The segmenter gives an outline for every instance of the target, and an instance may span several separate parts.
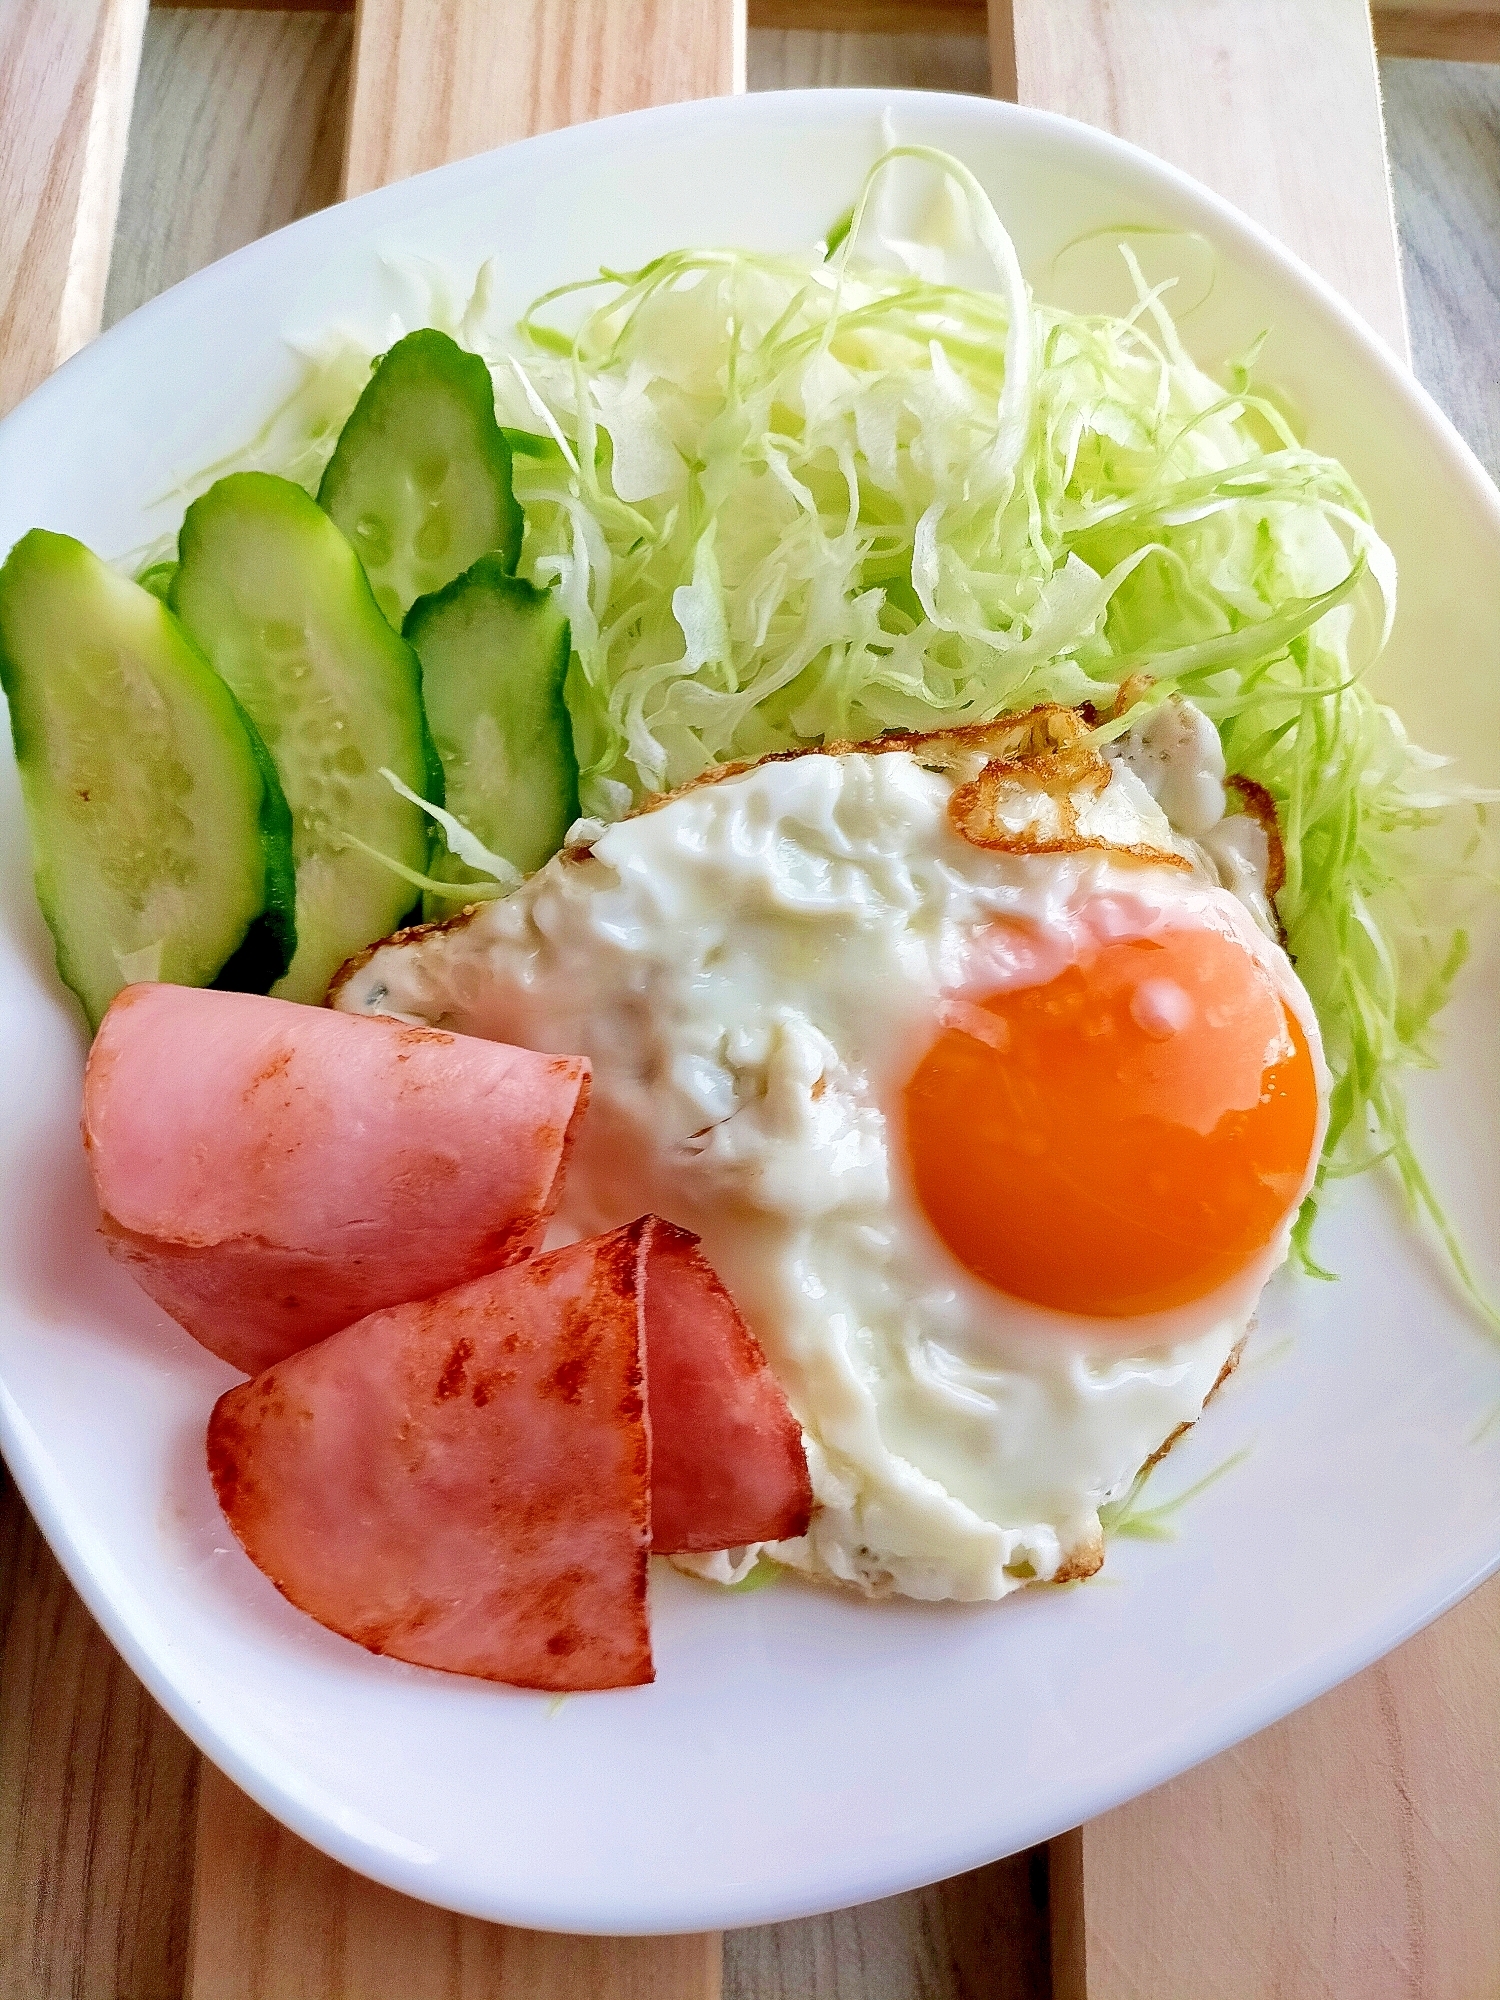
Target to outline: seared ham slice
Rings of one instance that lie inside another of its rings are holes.
[[[633,1685],[653,1677],[646,1613],[646,1553],[712,1549],[803,1532],[812,1500],[799,1429],[735,1307],[688,1233],[649,1216],[623,1229],[557,1250],[419,1302],[382,1311],[282,1361],[221,1397],[208,1428],[208,1463],[222,1507],[249,1556],[293,1603],[357,1643],[411,1662],[536,1688],[581,1690]]]
[[[704,1552],[802,1535],[809,1523],[812,1495],[800,1425],[733,1301],[687,1231],[648,1217],[645,1247],[645,1316],[648,1394],[652,1433],[652,1547],[657,1553]]]
[[[110,1006],[88,1059],[83,1130],[110,1249],[165,1310],[214,1353],[251,1374],[381,1307],[412,1301],[521,1259],[536,1249],[556,1203],[569,1141],[588,1094],[589,1064],[376,1017],[360,1018],[259,996],[161,985],[129,986]]]
[[[380,1312],[281,1362],[220,1398],[208,1427],[208,1463],[222,1507],[251,1558],[296,1606],[370,1650],[431,1667],[553,1691],[637,1685],[653,1678],[646,1606],[650,1474],[639,1322],[640,1225],[543,1255],[423,1301]]]

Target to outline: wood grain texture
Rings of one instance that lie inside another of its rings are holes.
[[[349,1872],[281,1827],[206,1764],[199,1815],[187,2000],[430,2000],[686,2000],[720,2000],[718,1938],[595,1940],[503,1929],[417,1903]]]
[[[114,260],[103,313],[106,325],[214,259],[338,198],[352,21],[325,12],[155,11],[147,24],[123,183]]]
[[[1261,222],[1329,279],[1399,354],[1406,354],[1406,332],[1367,0],[1131,0],[995,0],[991,16],[1001,65],[1013,33],[1016,86],[1021,103],[1065,112],[1130,138],[1198,177]]]
[[[352,194],[521,137],[643,106],[736,92],[744,88],[745,0],[362,0],[357,13],[343,192]]]
[[[749,0],[750,28],[839,32],[847,34],[904,33],[984,36],[987,26],[986,0]],[[1382,55],[1491,63],[1500,61],[1500,0],[1473,0],[1466,6],[1448,0],[1377,0],[1371,11],[1375,38]],[[202,0],[155,0],[155,4],[202,4]],[[264,4],[266,0],[239,0],[239,4]]]
[[[1054,1967],[1055,2000],[1358,2000],[1484,2000],[1500,1991],[1500,1593],[1497,1580],[1380,1664],[1260,1736],[1082,1830],[1078,1877],[1054,1870],[1057,1921],[1073,1950]],[[1074,1985],[1080,1945],[1087,1983]]]
[[[1396,212],[1404,268],[1414,370],[1451,417],[1493,477],[1500,480],[1500,67],[1381,59]]]
[[[353,14],[356,0],[150,0],[153,11],[170,12],[198,12],[293,13],[338,15]]]
[[[147,0],[0,0],[0,88],[11,114],[0,120],[0,411],[1,415],[99,330]]]
[[[129,1672],[84,1610],[0,1467],[0,1829],[0,1994],[11,2000],[176,2000],[182,1985],[187,1913],[184,1889],[191,1862],[198,1755]]]

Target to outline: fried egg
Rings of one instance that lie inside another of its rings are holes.
[[[334,1003],[592,1060],[593,1098],[569,1167],[563,1218],[582,1235],[655,1211],[693,1229],[755,1331],[805,1430],[817,1504],[808,1535],[770,1552],[815,1577],[923,1599],[993,1600],[1030,1581],[1085,1576],[1103,1560],[1099,1510],[1201,1406],[1233,1359],[1312,1177],[1326,1122],[1328,1084],[1314,1011],[1274,933],[1267,883],[1272,830],[1252,813],[1226,815],[1223,767],[1213,726],[1184,703],[1167,702],[1103,754],[1074,712],[1050,707],[981,727],[795,755],[717,774],[616,825],[580,824],[571,846],[511,895],[379,947],[344,973]],[[732,1581],[756,1551],[695,1559],[705,1574]]]

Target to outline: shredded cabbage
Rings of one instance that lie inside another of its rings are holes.
[[[1163,1459],[1155,1456],[1139,1469],[1123,1494],[1099,1507],[1100,1526],[1107,1537],[1164,1542],[1175,1540],[1175,1516],[1198,1495],[1248,1459],[1251,1447],[1247,1446],[1231,1454],[1186,1489],[1152,1506],[1142,1505],[1142,1497]]]
[[[430,817],[442,831],[450,853],[467,866],[491,878],[504,892],[519,886],[523,878],[512,863],[491,851],[451,813],[423,798],[388,768],[380,767],[380,775],[400,796]],[[476,885],[471,884],[441,883],[423,883],[448,896],[462,896]]]
[[[1073,314],[1032,300],[992,203],[966,167],[926,148],[895,147],[874,167],[848,225],[806,255],[690,249],[545,294],[514,328],[494,328],[492,267],[462,304],[433,273],[414,323],[444,324],[491,362],[500,419],[536,440],[514,463],[526,520],[521,572],[556,584],[572,624],[569,686],[585,814],[606,820],[718,763],[800,745],[985,719],[1046,700],[1108,708],[1132,676],[1153,677],[1146,701],[1180,690],[1216,720],[1230,769],[1267,787],[1281,814],[1289,864],[1278,912],[1322,1026],[1335,1085],[1321,1180],[1388,1156],[1446,1240],[1461,1278],[1488,1317],[1408,1139],[1399,1074],[1431,1059],[1430,1026],[1464,957],[1456,892],[1486,878],[1477,847],[1485,799],[1448,781],[1360,678],[1388,635],[1395,602],[1395,566],[1346,470],[1304,446],[1246,361],[1222,384],[1197,368],[1129,252],[1138,303],[1124,316]],[[251,447],[256,460],[313,484],[371,358],[331,336],[301,393]],[[925,180],[927,236],[896,224],[895,181]],[[983,254],[994,280],[960,285],[947,272]],[[1308,1269],[1314,1195],[1296,1234]]]

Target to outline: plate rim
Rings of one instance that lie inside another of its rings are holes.
[[[1134,144],[1056,113],[955,93],[868,88],[767,92],[654,107],[517,141],[319,211],[238,249],[148,301],[65,363],[0,422],[0,448],[70,394],[79,370],[95,367],[117,333],[161,311],[177,313],[196,288],[209,296],[226,271],[282,255],[285,239],[337,241],[349,231],[346,213],[399,215],[405,203],[482,186],[492,161],[528,148],[543,167],[549,153],[607,147],[622,129],[690,133],[705,122],[757,124],[804,113],[820,124],[834,105],[840,121],[908,105],[1045,132],[1062,129],[1068,144],[1108,169],[1121,163],[1206,211],[1225,236],[1273,266],[1317,305],[1439,439],[1500,540],[1500,495],[1473,451],[1409,368],[1331,285],[1259,223],[1192,176]],[[788,1920],[907,1890],[995,1859],[993,1845],[933,1839],[928,1850],[883,1875],[766,1904],[672,1890],[636,1922],[622,1925],[616,1908],[592,1924],[565,1892],[544,1904],[435,1895],[421,1865],[374,1845],[283,1787],[217,1720],[201,1714],[142,1631],[127,1582],[85,1547],[85,1522],[71,1519],[59,1472],[5,1382],[0,1379],[0,1441],[14,1481],[75,1590],[133,1672],[200,1750],[249,1796],[299,1836],[361,1874],[421,1900],[493,1921],[582,1934],[665,1934]],[[1120,1759],[1104,1780],[1074,1778],[1032,1811],[1030,1831],[1007,1847],[1012,1852],[1107,1810],[1245,1739],[1357,1672],[1446,1611],[1500,1567],[1499,1528],[1492,1547],[1459,1551],[1423,1592],[1412,1592],[1350,1640],[1213,1710],[1212,1721],[1184,1732],[1165,1761],[1158,1751]]]

